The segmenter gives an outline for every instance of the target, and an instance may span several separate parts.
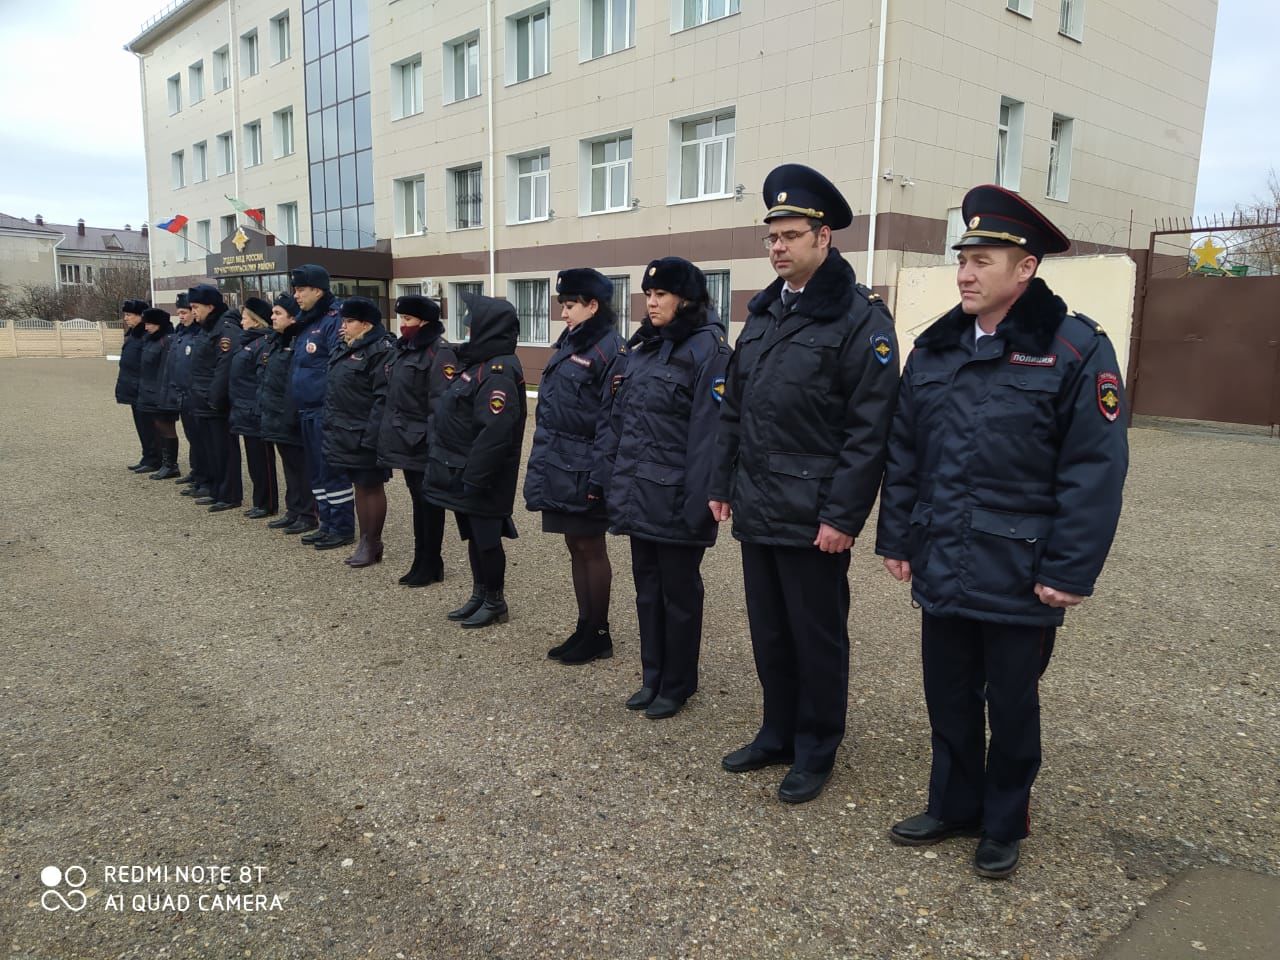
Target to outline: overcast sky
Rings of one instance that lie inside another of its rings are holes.
[[[0,212],[31,218],[39,212],[50,222],[72,223],[81,217],[95,226],[139,225],[147,216],[137,58],[121,49],[142,22],[165,6],[164,0],[0,0],[0,21],[6,42],[0,75]],[[1196,208],[1197,213],[1228,211],[1265,193],[1267,172],[1280,166],[1280,125],[1276,119],[1275,96],[1280,87],[1280,59],[1275,50],[1280,14],[1278,0],[1221,0]],[[161,219],[181,210],[154,211]]]

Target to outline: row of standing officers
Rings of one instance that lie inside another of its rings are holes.
[[[765,179],[765,248],[778,279],[754,297],[734,350],[697,266],[674,256],[653,261],[645,271],[646,320],[628,342],[617,331],[610,281],[590,267],[561,271],[556,288],[566,328],[542,374],[523,499],[547,531],[565,537],[578,611],[577,627],[547,655],[569,665],[611,656],[608,532],[629,536],[641,644],[642,684],[625,705],[657,720],[675,715],[696,691],[704,596],[700,564],[724,521],[740,544],[752,646],[763,693],[763,720],[753,740],[722,759],[731,773],[785,765],[779,798],[800,804],[819,795],[831,774],[847,716],[850,551],[880,497],[876,551],[922,609],[921,649],[933,751],[928,807],[889,830],[899,845],[932,844],[954,836],[981,836],[973,860],[980,875],[1003,878],[1017,868],[1041,752],[1037,688],[1065,610],[1091,594],[1115,533],[1127,463],[1124,397],[1113,349],[1096,323],[1069,311],[1036,274],[1043,257],[1070,247],[1058,228],[1014,193],[984,185],[966,195],[957,279],[962,301],[920,336],[901,376],[892,316],[832,245],[832,231],[851,225],[853,214],[834,184],[809,167],[786,163]],[[349,503],[357,503],[362,540],[349,562],[359,567],[379,560],[389,469],[403,470],[414,508],[415,560],[407,579],[428,583],[443,579],[440,546],[447,509],[468,545],[473,594],[448,617],[474,627],[506,620],[504,540],[517,536],[513,513],[526,411],[516,314],[505,301],[470,296],[468,342],[449,346],[431,300],[400,298],[401,337],[390,338],[373,303],[355,297],[336,304],[321,267],[293,271],[294,296],[277,298],[254,392],[260,420],[295,423],[319,521],[311,536],[321,550],[354,541]],[[254,350],[233,333],[216,289],[197,286],[186,298],[205,336],[191,361],[192,437],[213,509],[230,502],[228,453],[237,429],[212,417],[204,396],[219,380],[218,354]],[[286,388],[273,390],[273,356],[280,353]],[[305,524],[305,510],[290,508],[291,525]]]

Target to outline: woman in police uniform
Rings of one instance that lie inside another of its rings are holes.
[[[350,477],[355,489],[355,506],[360,536],[356,551],[344,561],[351,567],[365,567],[381,561],[383,550],[381,535],[387,511],[385,484],[391,473],[377,464],[377,442],[386,391],[386,367],[393,349],[393,341],[382,325],[380,310],[372,301],[362,297],[344,299],[340,308],[342,345],[330,358],[325,402],[323,454],[327,462]]]
[[[126,468],[136,473],[148,473],[159,468],[160,460],[154,448],[154,435],[149,418],[139,412],[136,405],[138,392],[142,349],[145,331],[141,323],[141,314],[150,306],[144,301],[129,298],[123,302],[121,309],[124,328],[115,393],[116,403],[130,406],[142,451],[139,462]]]
[[[586,648],[611,648],[608,619],[612,572],[605,541],[608,522],[603,493],[607,470],[606,437],[614,384],[618,382],[625,367],[626,347],[616,328],[616,318],[610,304],[614,284],[595,269],[580,268],[560,272],[556,288],[565,328],[543,373],[539,385],[535,432],[523,489],[528,510],[542,512],[543,532],[563,534],[570,555],[578,615],[577,628],[565,641],[548,651],[548,656],[569,664],[587,662]]]
[[[249,519],[259,519],[276,513],[278,509],[278,486],[273,449],[263,438],[258,386],[259,373],[268,344],[270,304],[261,298],[249,297],[241,311],[242,339],[229,361],[230,432],[244,448],[245,459],[252,485],[253,506],[244,513]]]
[[[170,316],[165,310],[150,308],[143,311],[141,325],[145,332],[142,342],[136,410],[149,419],[154,442],[160,453],[160,466],[149,478],[155,480],[163,480],[178,477],[180,472],[177,467],[178,442],[176,430],[177,408],[171,401],[165,376],[173,329]]]
[[[641,638],[642,686],[625,704],[654,720],[674,716],[696,690],[704,595],[700,566],[705,550],[716,542],[717,525],[707,506],[714,436],[731,352],[721,320],[710,309],[705,277],[695,265],[681,258],[669,257],[651,262],[643,279],[648,318],[630,342],[626,373],[617,388],[611,417],[612,473],[607,489],[611,533],[629,535]]]

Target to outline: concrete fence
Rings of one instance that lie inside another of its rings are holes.
[[[115,325],[78,319],[52,322],[34,318],[14,321],[0,320],[0,357],[58,357],[75,358],[98,357],[119,353],[122,332],[119,323]]]

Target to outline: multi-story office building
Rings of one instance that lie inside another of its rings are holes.
[[[417,290],[440,297],[459,338],[458,293],[472,288],[515,302],[533,370],[560,328],[552,290],[557,269],[591,264],[617,280],[619,310],[634,326],[642,309],[638,281],[650,258],[683,255],[705,268],[721,311],[740,321],[748,297],[772,278],[762,246],[760,183],[774,164],[790,160],[809,163],[833,177],[858,216],[836,239],[862,276],[892,301],[898,267],[943,262],[962,227],[958,206],[968,186],[993,180],[1025,194],[1066,230],[1082,254],[1142,248],[1154,217],[1188,215],[1193,205],[1216,15],[1215,5],[1171,0],[435,0],[176,0],[128,45],[141,59],[152,218],[188,215],[188,234],[155,243],[157,286],[173,292],[212,272],[267,291],[283,283],[283,267],[311,258],[328,265],[344,290],[386,297]],[[223,196],[229,195],[261,210],[277,245],[266,248]],[[242,226],[252,245],[232,263],[203,255]]]

